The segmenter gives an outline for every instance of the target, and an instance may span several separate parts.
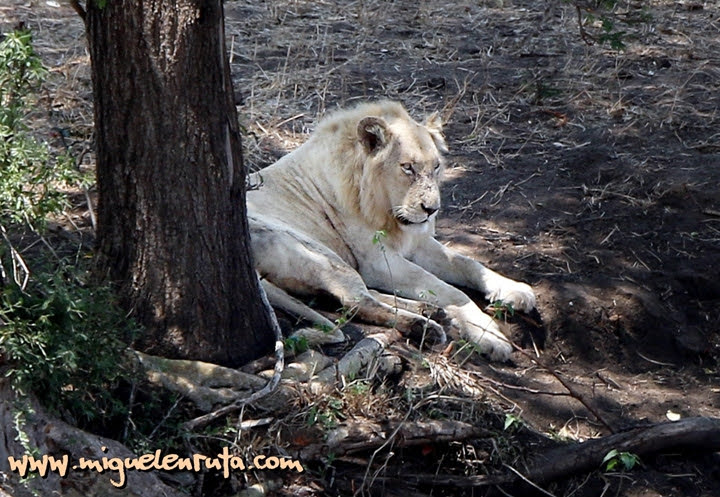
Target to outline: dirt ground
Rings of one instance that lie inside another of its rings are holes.
[[[712,0],[620,2],[612,17],[623,34],[624,50],[582,40],[575,8],[563,2],[509,1],[272,1],[226,1],[227,30],[249,165],[259,169],[303,141],[323,112],[361,100],[386,96],[403,102],[417,118],[437,109],[443,113],[450,152],[439,238],[500,272],[534,285],[538,298],[538,313],[513,319],[513,339],[525,349],[504,366],[473,359],[464,368],[480,374],[496,407],[521,418],[534,431],[558,439],[584,440],[643,423],[666,421],[675,416],[720,416],[720,186],[720,7]],[[42,55],[53,72],[53,88],[45,95],[45,118],[71,136],[79,150],[92,141],[90,82],[81,24],[69,8],[51,3],[14,1],[0,9],[0,25],[24,20],[36,33]],[[632,473],[593,473],[553,485],[553,495],[710,496],[720,493],[719,456],[677,453],[651,457]],[[568,394],[551,371],[562,376],[589,400],[596,414]],[[312,492],[331,496],[327,479]],[[603,30],[590,22],[587,35],[597,37]],[[486,490],[464,491],[461,495],[485,495]],[[451,495],[448,489],[436,488],[433,495]]]

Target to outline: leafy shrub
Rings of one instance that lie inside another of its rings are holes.
[[[47,73],[32,46],[32,37],[29,30],[9,32],[0,43],[0,217],[3,224],[28,225],[33,228],[43,224],[47,215],[59,211],[64,205],[64,196],[58,188],[63,185],[75,183],[81,178],[70,155],[53,155],[48,145],[40,141],[31,134],[25,122],[34,100],[35,94]]]
[[[128,373],[124,351],[126,341],[134,328],[116,305],[111,289],[88,286],[83,281],[87,271],[57,259],[36,250],[32,261],[26,262],[13,244],[19,233],[31,231],[38,237],[48,215],[59,213],[67,203],[62,188],[76,184],[81,179],[71,156],[54,154],[48,144],[37,139],[26,124],[38,89],[47,72],[33,48],[31,33],[25,29],[8,33],[0,41],[0,232],[0,363],[2,374],[10,379],[12,387],[21,395],[32,392],[48,407],[70,421],[83,426],[121,413],[126,408],[113,398],[114,389]],[[7,278],[5,267],[13,268],[13,279]]]
[[[5,374],[11,379],[13,388],[20,394],[34,393],[44,405],[56,411],[70,421],[85,425],[101,417],[106,418],[119,414],[125,407],[113,399],[113,390],[131,372],[124,352],[134,328],[119,309],[110,289],[85,286],[75,278],[63,276],[77,270],[70,268],[53,272],[36,275],[24,292],[16,284],[4,287],[0,296],[0,347],[10,367]]]

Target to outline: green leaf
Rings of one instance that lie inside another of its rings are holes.
[[[624,471],[631,471],[640,461],[639,457],[635,454],[628,452],[621,452],[616,449],[613,449],[606,454],[602,461],[601,465],[604,465],[606,471],[612,471],[618,468]]]
[[[615,449],[611,449],[605,456],[602,461],[602,465],[618,456],[618,451]]]
[[[625,469],[629,471],[633,469],[639,461],[639,459],[637,455],[625,452],[620,454],[620,460]]]
[[[387,231],[385,230],[379,230],[374,233],[372,241],[373,244],[379,244],[385,238],[387,238]]]
[[[518,417],[512,414],[506,414],[505,419],[504,425],[504,429],[506,432],[509,428],[522,424],[522,420]]]

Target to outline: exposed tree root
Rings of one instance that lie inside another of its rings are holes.
[[[356,377],[365,369],[371,377],[383,376],[398,371],[400,367],[400,359],[386,350],[390,344],[399,339],[401,335],[392,329],[384,333],[373,334],[363,339],[337,363],[317,352],[301,355],[284,370],[280,384],[270,393],[260,398],[253,397],[257,391],[265,387],[267,380],[258,376],[200,361],[172,360],[136,352],[140,365],[144,368],[148,380],[167,389],[184,395],[206,414],[186,422],[185,428],[192,430],[205,426],[219,418],[240,410],[252,398],[253,406],[279,413],[287,411],[298,399],[302,390],[309,389],[314,395],[331,391],[348,378]]]
[[[185,396],[195,404],[200,410],[209,411],[217,404],[227,404],[247,396],[260,389],[266,384],[267,380],[260,377],[217,365],[200,361],[186,360],[172,360],[135,351],[135,353],[150,382]]]
[[[124,488],[118,488],[110,482],[120,483],[121,479],[118,471],[79,470],[71,468],[82,458],[91,461],[101,461],[105,458],[135,458],[133,454],[119,442],[85,432],[50,415],[32,398],[18,399],[10,387],[8,380],[1,380],[0,388],[0,429],[4,435],[0,440],[0,473],[8,479],[0,482],[0,496],[7,495],[1,487],[6,483],[14,497],[49,496],[81,497],[87,496],[128,497],[182,497],[186,495],[163,483],[155,472],[139,471],[126,471]],[[32,456],[31,450],[39,451],[40,457],[53,456],[59,460],[64,454],[69,456],[68,472],[63,479],[57,472],[50,471],[44,478],[30,476],[27,480],[21,482],[18,474],[10,471],[8,457],[20,459],[25,455]],[[18,429],[22,431],[22,436],[18,433]]]
[[[381,377],[397,371],[400,366],[400,361],[398,357],[388,353],[387,348],[394,342],[400,339],[401,335],[396,330],[388,330],[387,332],[370,335],[359,342],[336,364],[322,371],[309,382],[310,389],[314,394],[330,391],[347,378],[357,377],[364,368],[369,371],[368,377]]]

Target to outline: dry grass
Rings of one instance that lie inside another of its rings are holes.
[[[642,10],[631,2],[621,2],[616,15],[638,17],[624,54],[579,43],[575,10],[558,2],[551,11],[538,11],[525,1],[499,7],[503,2],[422,2],[415,4],[369,0],[337,3],[290,0],[266,2],[227,2],[226,7],[228,41],[237,89],[245,100],[239,111],[245,127],[249,162],[253,168],[262,167],[303,141],[324,112],[355,100],[382,96],[400,99],[417,114],[442,109],[454,132],[451,136],[456,154],[480,153],[491,166],[500,167],[528,151],[547,154],[543,146],[552,135],[547,128],[561,125],[584,130],[612,119],[614,134],[642,133],[648,126],[669,126],[681,132],[717,122],[716,105],[704,96],[717,91],[720,69],[713,64],[718,45],[710,24],[699,30],[698,23],[710,17],[688,7],[666,1],[646,2]],[[46,87],[45,117],[51,124],[68,131],[73,142],[92,140],[91,90],[82,23],[70,8],[42,2],[13,2],[0,8],[5,28],[21,21],[35,30],[36,44],[53,73]],[[715,147],[713,136],[693,136],[682,140],[688,148]],[[525,122],[518,121],[518,111],[540,103],[544,114]],[[662,74],[668,60],[685,79],[681,83]],[[703,11],[710,14],[717,8],[705,2]],[[582,144],[559,142],[560,150]]]

